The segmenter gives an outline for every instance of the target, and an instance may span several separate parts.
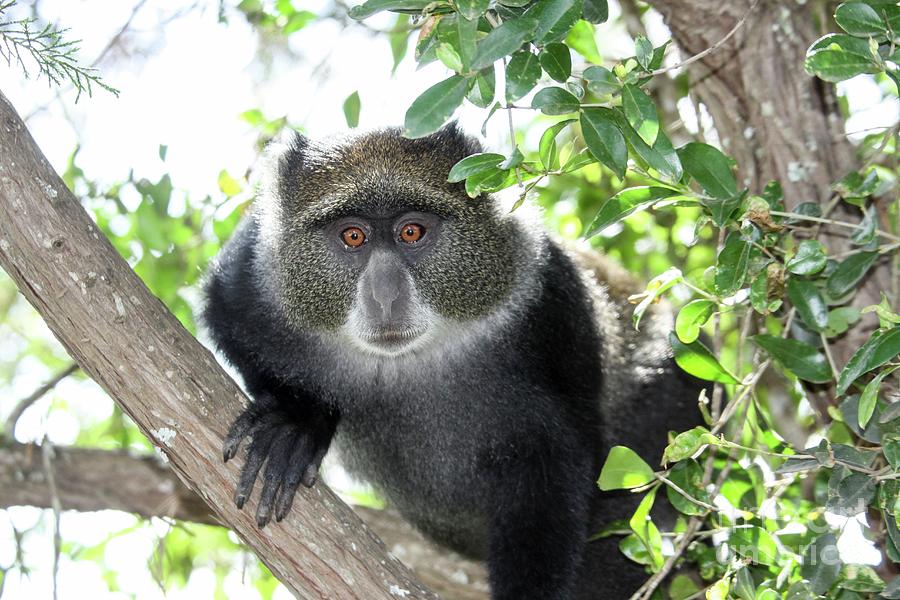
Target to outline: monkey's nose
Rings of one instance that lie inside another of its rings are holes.
[[[391,281],[386,281],[385,278],[377,278],[372,283],[371,293],[373,298],[381,308],[382,312],[382,318],[386,321],[390,321],[392,307],[400,294],[399,286]]]

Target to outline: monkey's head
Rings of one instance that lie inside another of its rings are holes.
[[[364,350],[380,354],[400,354],[434,337],[446,324],[472,323],[486,316],[509,294],[516,275],[521,235],[513,220],[502,215],[491,196],[468,197],[462,184],[447,183],[448,172],[455,163],[481,148],[452,125],[426,138],[404,139],[398,129],[381,130],[325,143],[312,142],[296,133],[270,152],[270,171],[263,190],[259,225],[269,272],[276,271],[275,283],[285,316],[296,328],[336,333]]]

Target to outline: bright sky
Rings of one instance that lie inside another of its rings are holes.
[[[385,37],[357,28],[345,31],[335,22],[316,23],[290,38],[291,54],[275,46],[264,47],[240,14],[229,8],[229,25],[217,24],[217,2],[211,0],[166,25],[160,36],[157,23],[186,6],[175,0],[153,0],[145,4],[132,22],[134,54],[128,59],[118,55],[101,65],[105,81],[121,90],[119,99],[101,90],[73,105],[74,93],[66,90],[60,101],[44,81],[23,81],[20,70],[0,64],[0,88],[24,117],[34,137],[57,170],[61,171],[77,142],[82,144],[78,162],[90,178],[106,182],[121,181],[133,169],[137,177],[156,178],[169,171],[175,186],[194,196],[217,195],[217,175],[223,167],[238,176],[255,160],[255,132],[237,116],[247,109],[260,108],[269,119],[287,115],[292,124],[303,126],[312,136],[324,136],[345,129],[342,102],[354,90],[362,97],[361,127],[402,124],[406,107],[425,89],[448,75],[442,66],[434,63],[418,72],[409,56],[391,77],[391,52]],[[120,592],[109,592],[96,563],[63,561],[60,573],[61,598],[163,598],[145,564],[166,524],[158,523],[122,536],[109,545],[104,562],[119,573]],[[69,29],[68,39],[82,39],[82,62],[91,62],[128,19],[135,2],[41,0],[41,16]],[[71,407],[46,418],[49,397],[28,411],[19,424],[20,439],[41,439],[46,433],[57,445],[73,442],[81,422],[107,417],[112,405],[93,384],[70,381],[62,383],[56,393]],[[52,543],[49,514],[29,507],[0,512],[0,564],[10,564],[14,550],[11,523],[23,530],[42,520],[44,533],[27,539],[28,562],[34,569],[30,578],[10,577],[5,590],[11,598],[49,598]],[[871,79],[859,78],[842,86],[857,114],[847,125],[848,132],[892,124],[898,117],[897,104],[880,102],[880,93]],[[64,540],[91,545],[137,521],[125,513],[107,511],[93,514],[65,513],[62,522]],[[10,385],[0,384],[0,394],[6,398],[24,397],[49,375],[37,362],[23,361]],[[167,598],[212,598],[215,581],[211,570],[197,569],[185,590],[168,592]],[[612,57],[629,56],[633,49],[620,31],[607,29],[598,39],[602,53]],[[237,567],[226,583],[228,598],[258,598]],[[508,147],[506,119],[493,119],[486,144],[496,149]],[[481,128],[484,112],[471,106],[460,113],[462,125],[473,134]],[[668,37],[657,17],[650,24],[651,37],[658,44]],[[390,27],[391,17],[370,20],[372,27]],[[316,12],[326,1],[308,0],[302,6]],[[165,166],[158,158],[158,145],[169,145]],[[270,57],[267,67],[255,61],[261,53]],[[21,319],[36,319],[22,310]],[[289,598],[283,588],[276,597]]]

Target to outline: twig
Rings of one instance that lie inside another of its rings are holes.
[[[5,436],[11,439],[14,437],[14,432],[16,424],[19,419],[26,410],[67,377],[79,369],[78,363],[73,363],[67,367],[38,388],[28,396],[19,401],[8,417],[5,424],[4,431]]]
[[[710,511],[718,512],[718,508],[694,497],[672,481],[658,473],[654,473],[654,476],[660,481],[671,488],[691,502]]]
[[[53,600],[57,600],[58,596],[58,575],[61,550],[60,521],[62,507],[56,483],[51,461],[51,455],[53,451],[53,445],[45,435],[41,447],[43,467],[51,497],[51,503],[54,517],[53,534],[54,557],[52,575],[52,594]]]
[[[750,15],[755,9],[760,0],[754,0],[753,4],[736,24],[721,40],[705,50],[675,65],[658,69],[649,73],[652,77],[676,69],[684,67],[704,58],[717,50],[729,40],[745,23]]]
[[[852,229],[860,229],[861,225],[837,220],[800,214],[792,212],[776,211],[770,211],[771,215],[826,224]],[[875,233],[878,235],[896,242],[900,242],[900,237],[876,228]]]

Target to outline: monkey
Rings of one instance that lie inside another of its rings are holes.
[[[637,332],[627,321],[628,294],[639,291],[630,276],[594,251],[559,242],[527,210],[505,211],[492,193],[469,198],[462,183],[448,183],[448,173],[459,160],[482,151],[481,144],[452,123],[430,136],[409,140],[392,127],[315,142],[296,132],[267,150],[266,169],[256,200],[212,265],[205,281],[202,320],[217,350],[238,370],[253,401],[235,420],[222,446],[225,461],[234,458],[246,438],[251,438],[235,493],[236,506],[243,508],[261,472],[262,481],[256,516],[260,528],[287,515],[299,485],[314,486],[323,457],[333,447],[350,474],[368,482],[426,536],[464,555],[485,560],[493,600],[628,598],[648,575],[618,551],[615,537],[589,541],[605,522],[629,518],[637,503],[630,493],[601,493],[595,483],[610,447],[625,444],[649,462],[659,460],[668,432],[688,429],[699,423],[698,396],[705,385],[677,368],[667,338],[673,315],[663,304],[650,309]]]

